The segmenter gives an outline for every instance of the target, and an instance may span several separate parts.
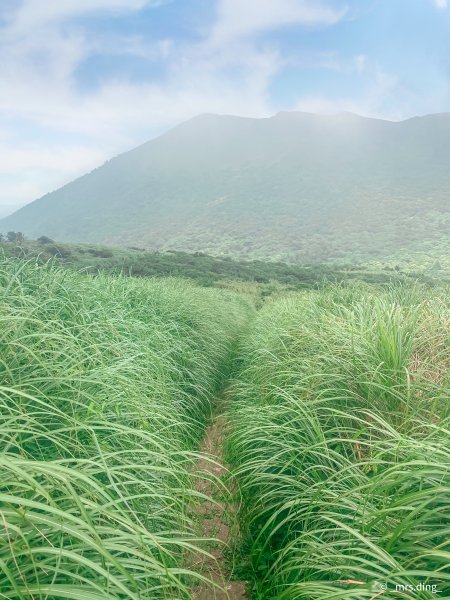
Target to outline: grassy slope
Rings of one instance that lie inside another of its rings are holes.
[[[448,288],[440,292],[405,286],[379,291],[362,286],[328,289],[267,303],[260,312],[252,332],[241,348],[241,374],[236,384],[229,454],[243,493],[242,527],[246,534],[245,556],[251,556],[247,574],[255,581],[255,598],[286,600],[378,598],[386,584],[390,598],[430,599],[436,597],[431,591],[395,593],[395,585],[434,584],[445,598],[450,591],[449,516],[450,490],[449,416],[449,322]]]
[[[0,259],[0,596],[13,599],[79,598],[83,600],[157,598],[185,598],[190,578],[182,570],[181,556],[189,552],[194,539],[186,508],[196,492],[190,473],[197,458],[192,454],[208,411],[209,398],[221,380],[235,336],[251,311],[245,302],[231,292],[203,289],[179,280],[150,281],[99,276],[95,278],[14,259]]]
[[[45,235],[67,241],[97,242],[127,246],[136,244],[153,249],[170,249],[232,255],[241,258],[273,259],[302,263],[336,261],[350,262],[383,261],[400,252],[426,260],[428,264],[449,259],[449,202],[450,114],[436,115],[395,123],[358,117],[354,115],[322,116],[285,112],[270,119],[248,119],[208,115],[184,123],[163,136],[108,162],[100,168],[29,205],[0,223],[0,231],[20,230],[30,237]]]
[[[441,265],[438,269],[426,269],[418,266],[413,269],[407,269],[403,272],[396,263],[391,266],[375,265],[368,267],[344,267],[321,265],[305,266],[267,261],[240,261],[201,254],[190,254],[183,252],[147,252],[140,249],[99,246],[84,244],[65,244],[57,243],[43,244],[31,241],[26,241],[19,244],[0,242],[0,251],[9,256],[28,258],[38,257],[41,263],[54,259],[64,266],[90,273],[106,272],[112,274],[127,274],[142,277],[162,277],[171,276],[191,279],[200,285],[211,286],[237,286],[233,282],[248,283],[258,295],[265,296],[283,290],[296,290],[313,288],[324,281],[347,281],[358,279],[373,283],[386,283],[392,280],[419,279],[428,283],[450,279],[450,270]]]

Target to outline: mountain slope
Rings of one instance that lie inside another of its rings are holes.
[[[364,118],[349,114],[326,117],[302,113],[281,113],[269,119],[253,119],[208,115],[195,118],[175,128],[164,135],[114,159],[89,174],[38,200],[0,222],[0,231],[20,230],[32,238],[44,234],[63,241],[80,241],[233,254],[239,256],[305,261],[377,259],[400,252],[413,252],[428,248],[440,248],[444,254],[448,249],[450,186],[450,114],[432,115],[398,123]]]

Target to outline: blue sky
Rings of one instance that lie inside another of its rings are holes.
[[[349,110],[364,115],[397,120],[420,114],[450,111],[450,11],[445,0],[1,0],[0,17],[0,215],[55,188],[102,163],[106,159],[155,136],[183,120],[204,112],[264,117],[285,109],[327,113]]]

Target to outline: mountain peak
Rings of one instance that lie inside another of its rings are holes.
[[[326,117],[298,111],[283,111],[272,117],[258,119],[225,115],[202,114],[182,124],[163,135],[110,161],[93,172],[30,204],[0,222],[0,231],[23,231],[29,238],[45,235],[57,240],[135,245],[154,249],[199,250],[212,254],[228,254],[246,258],[267,258],[306,262],[379,258],[394,252],[430,246],[449,228],[447,207],[450,184],[450,121],[448,113],[394,123],[365,117],[346,112]]]

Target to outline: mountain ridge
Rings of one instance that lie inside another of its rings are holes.
[[[444,253],[448,252],[450,169],[450,113],[420,116],[401,121],[374,119],[350,113],[322,116],[310,113],[282,111],[273,116],[260,119],[225,115],[203,114],[182,123],[158,137],[111,159],[92,171],[35,201],[0,221],[0,231],[19,230],[32,237],[47,235],[61,241],[107,243],[121,245],[136,243],[151,249],[170,249],[234,255],[239,257],[279,259],[301,262],[352,260],[356,262],[380,258],[400,251],[414,253],[435,243]]]

